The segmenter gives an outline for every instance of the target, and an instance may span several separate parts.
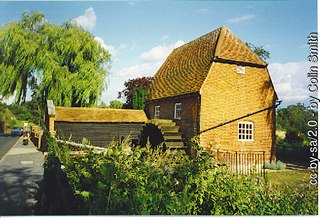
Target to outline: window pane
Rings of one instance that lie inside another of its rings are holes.
[[[252,122],[239,122],[238,125],[238,140],[245,141],[249,141],[253,140],[253,127],[254,127]]]

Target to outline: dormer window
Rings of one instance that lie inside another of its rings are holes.
[[[239,66],[238,64],[237,69],[237,73],[240,74],[245,74],[245,66]]]

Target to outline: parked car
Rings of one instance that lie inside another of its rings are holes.
[[[24,131],[23,127],[19,126],[15,126],[12,130],[11,132],[11,136],[22,136]]]

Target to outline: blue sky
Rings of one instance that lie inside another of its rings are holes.
[[[105,102],[116,99],[118,92],[122,90],[124,81],[141,76],[153,76],[172,49],[226,24],[241,40],[257,45],[261,45],[271,53],[271,58],[266,61],[270,64],[268,68],[280,100],[283,100],[283,105],[299,102],[305,102],[308,97],[306,76],[309,66],[307,60],[308,52],[307,37],[310,33],[317,30],[317,0],[303,0],[293,1],[287,0],[285,1],[102,1],[90,2],[86,1],[54,2],[16,2],[12,1],[0,2],[0,25],[19,20],[23,12],[36,10],[45,14],[46,18],[50,23],[61,24],[66,20],[73,20],[92,33],[101,44],[112,53],[112,63],[109,75],[107,79],[109,84],[107,91],[103,93],[101,100]]]

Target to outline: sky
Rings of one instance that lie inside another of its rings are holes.
[[[153,76],[173,49],[193,40],[224,25],[228,26],[242,41],[251,43],[257,46],[261,46],[270,52],[268,69],[279,99],[283,101],[282,106],[301,102],[306,103],[310,94],[307,89],[308,82],[307,75],[310,65],[307,58],[309,54],[308,36],[312,32],[317,32],[317,0],[289,0],[265,1],[96,1],[92,2],[88,1],[42,1],[28,2],[0,1],[0,26],[19,20],[24,11],[38,11],[44,13],[47,20],[54,24],[62,24],[65,20],[70,20],[91,33],[99,43],[112,54],[112,62],[107,79],[108,89],[103,93],[100,100],[108,104],[112,100],[117,100],[118,92],[124,90],[124,81],[143,76]]]

